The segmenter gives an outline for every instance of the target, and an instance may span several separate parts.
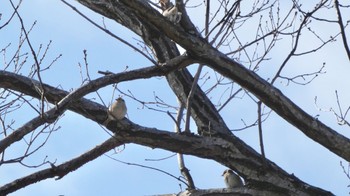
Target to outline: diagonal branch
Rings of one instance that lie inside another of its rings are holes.
[[[260,156],[254,150],[247,146],[240,140],[233,135],[220,138],[216,137],[204,137],[193,135],[183,135],[164,130],[160,130],[153,128],[143,127],[132,122],[127,119],[120,121],[111,121],[105,126],[110,130],[115,133],[114,137],[119,143],[112,143],[116,145],[126,143],[133,143],[154,148],[160,148],[179,153],[188,154],[204,158],[215,160],[228,167],[234,168],[251,184],[250,188],[255,186],[255,189],[263,190],[267,187],[273,192],[279,192],[283,191],[287,195],[299,193],[306,193],[316,192],[320,195],[329,195],[330,193],[311,186],[301,181],[294,176],[288,174],[276,165],[268,160],[266,160],[266,171],[269,175],[262,175],[263,162]],[[89,100],[81,99],[70,103],[69,109],[90,119],[98,123],[102,123],[106,117],[106,108]],[[44,179],[58,176],[62,177],[70,171],[72,171],[88,161],[82,161],[76,166],[72,166],[65,170],[67,165],[58,166],[58,171],[55,167],[37,173],[30,177],[24,177],[17,182],[24,184],[19,188],[38,181]],[[50,97],[58,97],[67,95],[70,93],[43,84],[44,88],[47,88],[47,93],[48,101],[52,102],[55,100]],[[1,188],[0,190],[7,191],[12,190],[16,187],[18,183],[10,183]],[[18,78],[12,78],[14,83],[19,83]],[[36,98],[40,99],[40,95],[37,93]],[[7,84],[0,81],[0,85]],[[99,155],[109,150],[106,149],[102,152]],[[90,156],[86,160],[93,160]],[[39,176],[33,180],[33,176]],[[114,73],[111,77],[116,77]],[[34,86],[31,91],[35,91]],[[117,78],[121,79],[122,75]],[[87,113],[87,111],[95,113]],[[212,131],[216,131],[214,127]],[[99,156],[96,153],[95,157]],[[7,77],[0,77],[5,78],[10,79]]]
[[[6,195],[10,193],[14,192],[31,184],[50,178],[58,177],[56,180],[60,179],[69,173],[79,168],[85,164],[97,158],[107,152],[120,145],[124,144],[124,142],[116,139],[112,137],[101,144],[95,147],[91,150],[71,160],[56,166],[52,164],[50,168],[46,169],[36,172],[24,177],[17,179],[14,181],[4,185],[0,187],[0,195]]]
[[[334,2],[338,17],[338,22],[340,29],[343,42],[344,48],[350,62],[350,49],[348,44],[346,35],[345,30],[345,26],[344,26],[342,17],[340,9],[339,2],[340,1],[336,0]]]
[[[325,147],[334,153],[350,162],[350,152],[343,149],[350,149],[350,140],[311,116],[304,111],[288,98],[278,89],[267,82],[255,73],[249,70],[242,65],[228,57],[209,44],[202,38],[186,32],[181,27],[170,24],[165,26],[169,22],[153,9],[144,2],[140,1],[136,1],[120,0],[119,2],[130,9],[134,10],[138,15],[146,20],[153,25],[171,39],[186,49],[189,54],[210,67],[214,69],[224,76],[231,79],[236,82],[259,98],[262,102],[273,110],[283,118],[303,132],[307,136]]]
[[[96,27],[103,31],[114,38],[126,45],[128,46],[139,53],[151,62],[155,64],[156,64],[156,62],[142,51],[136,47],[119,37],[111,32],[107,29],[99,25],[95,22],[89,18],[81,12],[75,7],[70,4],[64,0],[61,0],[62,2],[71,8],[78,14],[88,21]]]
[[[248,193],[249,189],[267,190],[284,195],[308,195],[312,194],[328,195],[332,195],[331,193],[308,185],[297,178],[293,175],[288,174],[272,162],[266,159],[266,170],[263,169],[263,161],[252,151],[245,151],[236,147],[237,143],[238,142],[234,136],[229,136],[222,138],[206,136],[190,135],[185,135],[174,133],[169,131],[152,128],[143,127],[132,122],[126,119],[120,122],[113,122],[107,125],[108,129],[115,132],[115,136],[118,140],[122,140],[126,143],[133,143],[154,148],[159,148],[179,153],[193,155],[199,157],[217,161],[230,168],[234,168],[240,165],[240,169],[242,176],[246,177],[249,187],[243,189],[241,193]],[[268,172],[267,176],[262,174],[264,171]]]
[[[180,55],[180,54],[175,43],[168,38],[147,20],[143,17],[139,17],[135,9],[131,9],[118,1],[113,1],[113,2],[106,0],[97,2],[89,0],[79,0],[80,3],[97,12],[104,16],[112,19],[125,26],[144,39],[144,42],[148,44],[153,50],[159,62],[164,62],[175,57]],[[191,107],[191,116],[195,121],[198,128],[198,133],[208,135],[222,134],[223,135],[232,134],[225,124],[223,120],[210,100],[197,84],[195,95],[193,95]],[[186,103],[193,82],[193,78],[187,69],[182,69],[171,73],[166,76],[169,85],[182,103]],[[186,25],[184,28],[194,35],[199,36],[199,33],[194,31],[195,29],[185,12],[182,12],[181,24]],[[152,10],[152,12],[158,15],[158,19],[163,21],[166,26],[170,26],[174,25],[164,18],[159,12]],[[184,9],[183,5],[180,0],[176,4],[180,6],[180,10]],[[216,127],[216,133],[211,132],[211,127]]]
[[[9,146],[15,142],[21,140],[24,136],[45,123],[51,123],[61,115],[68,108],[72,102],[86,102],[86,99],[79,99],[89,93],[96,91],[98,89],[108,85],[125,81],[165,75],[169,72],[182,66],[185,66],[191,62],[186,56],[180,56],[170,60],[162,66],[154,66],[121,73],[117,74],[113,74],[96,79],[86,84],[69,94],[34,80],[20,75],[4,71],[0,71],[0,87],[5,88],[9,88],[23,93],[41,99],[41,94],[36,91],[36,86],[40,83],[46,93],[47,99],[52,103],[56,104],[56,106],[43,114],[33,119],[0,141],[0,152],[2,152]],[[97,116],[94,112],[85,111],[87,112],[84,116],[88,115]],[[89,107],[85,107],[86,111]],[[107,114],[101,114],[105,116]]]
[[[179,168],[181,173],[185,178],[188,183],[187,182],[188,188],[189,189],[195,189],[195,185],[192,177],[189,170],[185,165],[184,158],[183,154],[179,153],[177,153],[177,156]],[[181,134],[181,122],[183,114],[184,109],[184,105],[178,99],[179,106],[179,110],[178,108],[176,119],[174,119],[175,125],[175,133],[180,134]]]

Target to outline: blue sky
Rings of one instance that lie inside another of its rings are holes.
[[[94,27],[58,0],[25,0],[19,10],[28,28],[37,19],[37,23],[30,35],[31,41],[36,49],[41,44],[46,45],[51,39],[53,42],[46,58],[47,64],[60,54],[64,55],[43,76],[44,82],[53,86],[61,85],[64,90],[79,88],[81,82],[78,63],[84,64],[83,52],[85,48],[88,54],[89,70],[93,79],[101,76],[96,74],[98,70],[109,70],[117,73],[123,71],[127,65],[129,70],[151,65],[151,63],[131,49],[102,32]],[[106,156],[102,156],[74,172],[57,181],[50,179],[29,186],[12,194],[17,196],[32,195],[144,195],[175,193],[180,192],[179,181],[157,171],[123,164],[112,160]],[[331,191],[337,195],[345,195],[349,193],[350,180],[346,178],[339,163],[343,160],[308,138],[273,112],[264,125],[265,152],[268,158],[290,173],[293,173],[302,180],[308,183]],[[301,58],[292,59],[284,73],[291,76],[305,71],[316,70],[326,61],[326,74],[321,75],[310,84],[305,86],[291,84],[287,86],[285,81],[278,81],[275,85],[292,100],[311,115],[319,115],[319,119],[342,134],[350,137],[349,127],[340,127],[331,113],[318,111],[314,104],[314,97],[318,96],[318,104],[326,109],[331,107],[336,108],[336,101],[334,91],[338,91],[344,108],[349,107],[350,94],[348,90],[348,75],[350,67],[341,43],[334,43],[317,53]],[[50,160],[61,163],[73,158],[106,140],[109,136],[100,126],[71,112],[66,112],[59,124],[62,128],[53,134],[46,146],[27,162],[38,163],[47,155]],[[180,175],[177,164],[176,156],[162,161],[145,161],[145,159],[161,159],[175,153],[128,144],[116,156],[111,152],[107,153],[117,159],[132,163],[142,164],[164,170],[176,176]],[[203,189],[225,187],[221,175],[225,167],[213,161],[186,156],[186,163],[192,174],[197,187]],[[154,101],[154,94],[176,107],[176,100],[163,77],[150,79],[118,84],[118,88],[124,91],[130,90],[135,96],[146,101]],[[172,131],[174,126],[172,120],[165,114],[142,108],[140,104],[129,98],[125,98],[128,108],[128,117],[134,122],[144,126]],[[256,109],[252,102],[246,99],[236,99],[221,113],[230,128],[239,128],[243,126],[241,118],[248,122],[256,120]],[[0,32],[0,49],[12,41],[12,50],[16,49],[20,27],[17,19]],[[18,165],[5,165],[0,168],[0,185],[17,178],[34,172]],[[105,19],[108,29],[132,43],[137,43],[138,37],[118,24]],[[259,152],[258,133],[256,128],[234,133]],[[279,65],[283,59],[284,51],[273,51],[271,65],[264,68],[262,75]],[[102,17],[81,6],[74,1],[68,1],[101,25]],[[16,123],[17,127],[34,117],[35,113],[28,108],[27,115],[16,115]],[[100,90],[103,100],[107,105],[112,99],[113,87],[109,86]],[[7,1],[1,0],[0,12],[4,21],[10,9]],[[20,153],[24,143],[18,143],[12,150],[14,154]],[[306,38],[300,48],[307,48],[315,42]],[[320,24],[319,31],[326,34],[335,29],[324,27]],[[197,7],[191,14],[192,20],[199,20]],[[88,98],[97,98],[96,94],[89,94]],[[196,71],[196,64],[188,68]],[[212,98],[217,101],[217,97]]]

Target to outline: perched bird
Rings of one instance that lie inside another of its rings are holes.
[[[127,112],[127,108],[124,99],[123,100],[120,96],[119,98],[117,98],[115,102],[110,106],[108,112],[110,117],[115,120],[120,120],[124,118]]]
[[[224,176],[224,180],[227,187],[228,188],[232,188],[239,187],[243,186],[243,182],[240,177],[231,170],[229,169],[228,169],[223,172],[222,176]]]
[[[165,10],[170,7],[174,5],[168,0],[159,0],[159,2],[162,8],[162,10]]]
[[[176,6],[171,6],[162,13],[164,17],[165,17],[172,22],[176,24],[180,22],[182,14],[183,13],[179,12]]]

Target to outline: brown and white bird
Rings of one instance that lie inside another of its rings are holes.
[[[120,96],[119,98],[117,98],[115,102],[110,106],[108,111],[110,118],[116,120],[120,120],[124,118],[127,112],[127,108],[124,99],[123,100]]]
[[[180,22],[182,14],[183,13],[179,12],[176,6],[172,6],[168,8],[162,13],[164,17],[165,17],[172,22],[176,24]]]
[[[228,169],[223,172],[222,176],[224,176],[224,180],[227,187],[228,188],[232,188],[239,187],[243,186],[243,182],[241,178],[231,170],[229,169]]]
[[[173,5],[170,1],[171,0],[159,0],[159,2],[162,8],[162,10],[165,10]]]

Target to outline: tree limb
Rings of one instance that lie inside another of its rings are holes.
[[[296,127],[313,140],[317,142],[339,156],[350,162],[350,152],[343,149],[350,149],[350,140],[311,116],[304,111],[288,98],[278,89],[264,80],[259,76],[242,65],[228,57],[209,44],[202,38],[186,32],[180,27],[169,23],[165,18],[160,16],[160,14],[145,3],[141,1],[136,1],[120,0],[119,2],[133,10],[136,13],[153,25],[163,33],[187,50],[188,54],[196,59],[214,69],[224,76],[233,80],[251,92],[269,107],[287,121]]]
[[[20,128],[16,130],[0,141],[0,153],[4,151],[11,144],[22,139],[27,134],[41,125],[45,123],[51,123],[68,108],[73,109],[69,107],[72,102],[86,103],[87,99],[79,99],[89,93],[96,91],[98,89],[108,85],[124,81],[140,78],[149,78],[155,76],[162,76],[173,70],[182,66],[186,66],[191,61],[185,56],[180,56],[171,60],[162,66],[154,66],[131,71],[108,75],[92,81],[69,94],[65,92],[50,86],[17,74],[4,71],[0,71],[0,87],[5,88],[9,88],[37,98],[41,99],[41,93],[36,90],[36,86],[40,83],[40,85],[45,90],[47,99],[56,106],[45,113],[45,115],[34,118]],[[102,115],[106,117],[107,113],[97,114],[93,111],[88,110],[89,106],[84,105],[84,109],[86,112],[82,115],[95,119],[94,117]]]
[[[335,2],[335,7],[338,17],[338,22],[342,38],[343,43],[345,50],[346,53],[348,57],[349,62],[350,60],[350,49],[348,45],[347,39],[345,31],[345,26],[344,26],[342,17],[340,9],[339,1],[337,0],[333,1]]]
[[[120,145],[124,144],[123,142],[112,137],[101,144],[95,147],[91,150],[71,160],[56,166],[52,164],[50,168],[42,170],[21,178],[17,179],[14,181],[4,185],[0,187],[0,195],[6,195],[10,193],[14,192],[31,184],[50,178],[58,177],[56,180],[60,179],[69,173],[79,168],[85,164],[95,159],[105,153]]]
[[[105,126],[110,130],[115,133],[114,138],[123,143],[134,143],[155,148],[160,148],[179,153],[188,154],[217,161],[230,168],[236,168],[240,175],[245,178],[246,182],[255,189],[268,189],[275,192],[290,194],[302,193],[313,193],[330,195],[330,193],[311,186],[301,181],[294,176],[288,174],[276,165],[268,160],[266,160],[267,168],[262,171],[262,160],[256,152],[233,135],[227,135],[223,138],[215,137],[205,137],[193,135],[183,135],[153,128],[142,127],[126,119],[119,121],[111,121]],[[100,124],[105,120],[107,108],[84,98],[70,103],[69,109],[86,117]],[[47,89],[47,93],[48,101],[53,102],[56,100],[51,97],[59,98],[70,93],[43,84],[43,87]],[[115,80],[126,77],[119,74],[113,74]],[[52,173],[45,171],[43,176],[55,177]],[[18,76],[11,79],[13,83],[18,84]],[[0,85],[12,86],[7,84],[0,81]],[[90,111],[97,115],[87,114],[87,111]],[[31,91],[27,90],[27,92],[35,91],[35,87],[32,87]],[[36,98],[40,99],[40,94],[36,94]],[[38,81],[31,80],[33,83]],[[0,77],[8,79],[9,77]],[[3,70],[0,74],[2,76]]]

